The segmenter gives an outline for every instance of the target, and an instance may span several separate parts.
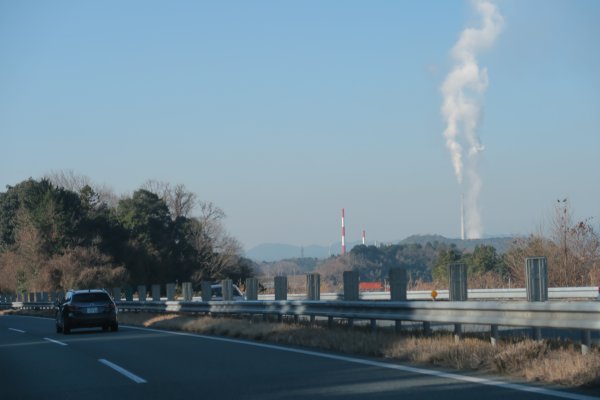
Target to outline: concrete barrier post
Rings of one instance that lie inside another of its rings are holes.
[[[193,296],[192,289],[192,283],[190,282],[183,282],[182,285],[182,292],[184,301],[192,301]]]
[[[466,301],[468,298],[467,271],[467,265],[463,263],[453,263],[448,265],[449,295],[449,301]],[[457,343],[462,336],[463,332],[462,324],[454,324],[454,339]]]
[[[466,301],[468,298],[467,273],[467,265],[463,263],[453,263],[448,265],[449,296],[449,301]]]
[[[358,271],[344,271],[343,274],[344,296],[344,301],[359,301],[359,275]]]
[[[138,286],[138,300],[141,301],[146,301],[147,297],[147,289],[145,285],[142,285]]]
[[[275,294],[275,300],[287,300],[288,290],[288,285],[287,276],[278,276],[274,278]]]
[[[248,300],[258,300],[258,279],[254,278],[247,278],[245,284],[246,293],[245,293],[247,301]]]
[[[407,289],[408,283],[407,270],[404,268],[393,268],[389,270],[390,293],[390,301],[407,301]]]
[[[133,301],[133,289],[130,287],[126,287],[125,290],[125,297],[126,301]]]
[[[175,300],[175,296],[176,286],[174,283],[167,283],[166,286],[167,300],[169,301],[173,301]]]
[[[201,291],[202,301],[205,302],[211,301],[212,297],[212,293],[211,282],[203,281],[201,283]]]
[[[117,287],[113,288],[113,295],[114,301],[120,301],[121,299],[121,289],[120,287]]]
[[[153,284],[151,288],[152,300],[153,301],[160,301],[161,293],[161,288],[160,284]]]
[[[233,283],[231,279],[226,279],[221,281],[222,289],[222,296],[224,301],[232,301],[233,299]]]
[[[320,274],[315,273],[307,274],[306,286],[307,300],[317,301],[320,300]]]
[[[548,301],[548,278],[547,261],[546,257],[528,257],[526,260],[526,282],[527,298],[529,302],[543,302]]]

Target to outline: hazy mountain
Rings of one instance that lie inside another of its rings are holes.
[[[246,257],[258,262],[263,261],[271,262],[285,259],[305,257],[310,258],[317,258],[321,259],[329,257],[329,248],[327,247],[314,245],[304,247],[285,244],[261,244],[248,250],[246,253]]]
[[[258,262],[263,261],[269,262],[301,257],[325,259],[332,255],[337,255],[341,253],[341,243],[333,243],[331,247],[315,245],[305,246],[304,247],[285,244],[261,244],[250,249],[246,253],[246,257]],[[440,235],[412,235],[400,241],[393,242],[385,244],[408,244],[415,243],[424,245],[428,242],[432,243],[437,242],[441,243],[454,244],[459,249],[471,251],[478,245],[490,245],[496,248],[498,253],[503,253],[507,251],[514,239],[512,236],[478,239],[470,239],[466,240],[456,239],[450,239]],[[347,251],[349,251],[361,242],[347,243]]]

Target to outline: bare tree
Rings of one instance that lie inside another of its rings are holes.
[[[218,279],[225,278],[229,274],[235,273],[235,269],[239,264],[242,251],[242,246],[236,239],[227,234],[222,222],[225,217],[225,213],[212,202],[198,202],[201,214],[194,219],[196,222],[193,227],[194,245],[199,253],[207,260],[207,264],[200,272],[201,276],[197,276],[195,280],[204,279]]]
[[[547,257],[549,285],[554,286],[574,286],[596,284],[600,276],[600,235],[593,228],[589,219],[575,223],[573,223],[572,212],[566,199],[557,201],[550,222],[551,231],[545,234],[532,235],[528,237],[516,239],[508,252],[504,255],[504,259],[510,271],[511,280],[518,285],[524,285],[524,265],[526,257],[541,256]]]
[[[177,219],[179,217],[190,217],[194,209],[197,202],[197,195],[194,193],[187,190],[184,184],[178,184],[173,187],[168,183],[154,180],[147,180],[142,186],[142,188],[155,194],[164,201],[167,205],[173,219]]]
[[[118,198],[111,187],[103,184],[96,184],[92,182],[90,178],[84,175],[78,175],[71,169],[67,170],[52,171],[44,176],[44,177],[57,187],[74,192],[79,194],[87,187],[91,188],[97,196],[99,204],[104,204],[112,208],[116,207],[118,202]]]

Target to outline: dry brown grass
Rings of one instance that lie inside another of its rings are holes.
[[[382,330],[374,333],[362,328],[349,329],[340,327],[329,328],[304,324],[287,324],[239,319],[146,314],[120,314],[122,323],[140,325],[161,329],[179,330],[201,334],[225,336],[296,346],[308,347],[343,353],[385,358],[424,365],[433,365],[438,367],[505,375],[529,380],[575,387],[587,386],[600,387],[600,353],[596,348],[584,357],[576,346],[560,342],[542,341],[538,342],[527,339],[502,341],[495,347],[482,338],[466,337],[456,343],[452,334],[440,333],[429,337],[400,335]]]

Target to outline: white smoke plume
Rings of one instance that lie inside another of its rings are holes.
[[[466,188],[465,211],[465,225],[467,238],[479,238],[482,234],[482,225],[478,203],[478,199],[482,183],[477,169],[479,153],[484,150],[477,132],[477,128],[481,117],[482,97],[488,85],[487,69],[479,67],[476,56],[478,52],[490,48],[503,28],[503,18],[494,4],[488,0],[473,0],[473,6],[481,17],[481,28],[465,28],[452,50],[454,65],[442,85],[441,90],[443,97],[442,113],[447,125],[444,134],[447,146],[450,151],[455,174],[459,184],[465,183]],[[467,158],[464,157],[465,149]]]

